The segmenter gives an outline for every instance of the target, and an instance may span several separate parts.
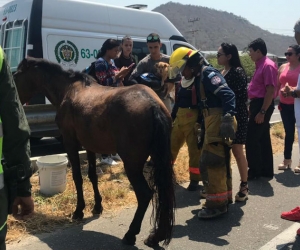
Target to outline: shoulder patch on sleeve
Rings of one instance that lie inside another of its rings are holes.
[[[219,85],[222,81],[220,77],[216,75],[211,78],[211,83],[214,85]]]
[[[211,72],[208,76],[209,80],[210,79],[217,74],[214,73],[216,72]]]

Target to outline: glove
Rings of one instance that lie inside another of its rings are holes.
[[[220,134],[221,138],[222,136],[226,141],[235,139],[235,134],[234,117],[230,115],[232,114],[226,113],[228,114],[224,115],[221,119]]]

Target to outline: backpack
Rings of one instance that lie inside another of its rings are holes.
[[[96,72],[95,65],[96,61],[93,62],[81,72],[84,73],[85,73],[91,76],[99,83],[98,78],[96,76]],[[105,67],[106,65],[106,69],[108,69],[108,65],[106,62]]]
[[[96,76],[95,63],[97,61],[93,61],[95,62],[92,62],[89,66],[85,68],[82,72],[87,74],[91,76],[98,82],[98,80]]]

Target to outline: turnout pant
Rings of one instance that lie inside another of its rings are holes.
[[[189,168],[190,180],[201,181],[201,177],[199,168],[199,164],[201,152],[197,146],[197,137],[194,130],[195,123],[197,122],[198,114],[198,110],[185,108],[179,108],[173,126],[171,136],[171,148],[172,156],[175,162],[180,149],[186,141],[188,149],[189,159]]]
[[[223,207],[228,204],[228,200],[232,200],[232,183],[230,161],[230,148],[219,136],[221,122],[222,110],[218,109],[210,109],[204,113],[205,131],[205,137],[200,160],[200,169],[205,190],[207,194],[205,207],[212,209]]]
[[[229,149],[226,149],[228,146],[221,143],[212,143],[203,145],[201,158],[200,163],[200,169],[205,190],[207,194],[205,206],[212,209],[222,207],[228,204],[228,200],[232,201],[232,185],[231,170],[230,166],[226,166],[226,156],[225,150],[228,150],[230,156]]]
[[[270,106],[266,111],[266,113],[264,116],[264,122],[261,124],[257,124],[255,121],[255,117],[260,111],[263,104],[264,98],[259,98],[251,100],[249,109],[250,115],[248,125],[247,137],[246,144],[246,156],[248,163],[249,170],[247,175],[250,177],[257,177],[261,176],[266,177],[273,177],[274,173],[273,164],[273,157],[271,140],[270,135],[270,126],[269,122],[274,110],[274,99]]]

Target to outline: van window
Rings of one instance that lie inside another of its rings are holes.
[[[174,44],[173,47],[173,51],[174,51],[180,47],[185,47],[193,50],[194,49],[184,44]]]
[[[19,63],[25,56],[26,41],[27,33],[27,20],[16,20],[14,21],[3,24],[3,34],[1,31],[1,40],[0,40],[7,59],[12,72],[16,71],[17,67]]]
[[[149,50],[148,49],[147,44],[148,43],[144,42],[133,41],[133,48],[132,53],[135,58],[137,62],[137,63],[147,55],[149,54]],[[163,43],[160,51],[164,54],[167,54],[166,45],[164,44]],[[121,43],[120,39],[119,42]]]

